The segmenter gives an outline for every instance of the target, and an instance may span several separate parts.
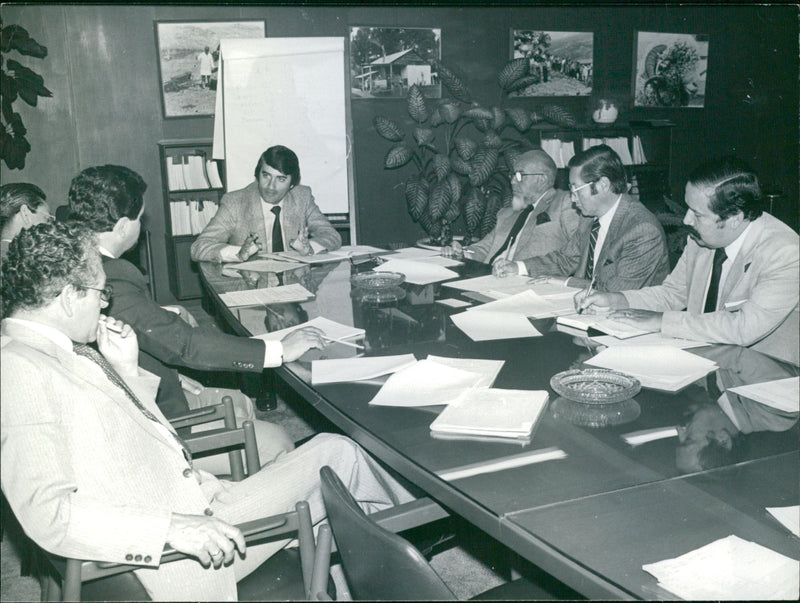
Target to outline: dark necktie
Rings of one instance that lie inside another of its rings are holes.
[[[272,229],[272,252],[283,252],[284,250],[280,220],[281,206],[272,206],[271,211],[275,216]]]
[[[77,354],[88,358],[97,364],[112,383],[124,391],[127,396],[142,413],[147,418],[157,423],[161,424],[157,417],[140,402],[134,393],[104,356],[93,348],[85,344],[73,343],[73,350]],[[178,444],[182,449],[187,461],[191,461],[191,454],[185,441],[176,434],[168,430]]]
[[[521,211],[502,246],[498,250],[492,257],[489,262],[491,264],[504,252],[512,247],[519,233],[522,229],[528,217],[533,210],[533,205],[528,205],[525,209]]]
[[[586,279],[592,280],[594,273],[594,258],[600,225],[599,221],[596,217],[593,221],[590,233],[586,272]]]
[[[724,248],[720,247],[715,250],[712,272],[705,303],[704,313],[716,312],[717,306],[717,300],[719,291],[719,287],[722,269],[723,264],[727,258]]]

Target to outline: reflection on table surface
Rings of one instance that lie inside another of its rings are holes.
[[[540,546],[529,544],[538,539],[609,583],[625,596],[653,597],[654,580],[640,568],[655,552],[644,555],[648,541],[665,531],[673,531],[672,545],[658,548],[662,557],[687,552],[680,547],[722,530],[736,533],[740,524],[749,538],[770,546],[783,535],[765,516],[764,506],[798,505],[798,416],[726,391],[730,387],[796,376],[799,369],[739,346],[707,346],[689,351],[717,362],[718,371],[674,394],[644,389],[634,398],[639,412],[630,412],[622,423],[598,428],[556,412],[550,378],[559,371],[584,367],[583,362],[599,351],[591,340],[560,331],[553,319],[532,321],[543,337],[474,342],[455,326],[448,316],[465,310],[436,303],[437,299],[462,298],[460,291],[441,285],[402,285],[404,294],[372,302],[351,293],[350,275],[371,267],[344,262],[305,267],[279,274],[251,273],[238,277],[223,276],[221,265],[204,263],[199,266],[210,294],[299,282],[316,296],[311,300],[278,308],[218,309],[238,333],[257,335],[318,316],[365,329],[364,352],[334,343],[280,369],[280,375],[310,395],[310,402],[371,451],[450,508],[459,509],[474,522],[547,569]],[[381,384],[380,380],[311,386],[310,361],[320,358],[410,353],[423,360],[428,355],[505,360],[493,388],[548,390],[551,400],[528,443],[433,438],[428,427],[442,407],[402,408],[368,406]],[[565,451],[566,458],[482,473],[445,483],[436,474],[551,447]],[[622,531],[617,540],[628,542],[630,551],[603,557],[601,543],[580,547],[581,538],[602,538],[611,526]],[[717,521],[694,525],[692,538],[679,537],[689,511],[702,520],[712,509],[716,509]],[[624,534],[625,515],[651,528],[642,538]],[[457,270],[464,278],[487,273],[488,267],[468,262]],[[656,434],[651,440],[633,445],[625,438],[639,433]],[[604,512],[609,526],[591,524],[591,513]],[[641,505],[648,501],[653,504],[653,518]]]

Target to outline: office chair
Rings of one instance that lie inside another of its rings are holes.
[[[362,510],[340,479],[330,467],[326,466],[320,470],[322,494],[334,540],[340,556],[345,576],[354,600],[456,600],[457,598],[416,548],[400,536],[377,525]],[[522,578],[479,594],[474,600],[553,600],[559,597]],[[318,600],[326,600],[325,593],[315,594]]]

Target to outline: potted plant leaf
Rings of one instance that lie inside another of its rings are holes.
[[[407,112],[411,119],[411,134],[390,118],[379,115],[373,119],[373,125],[380,136],[393,143],[385,156],[384,168],[391,170],[413,165],[414,170],[403,183],[404,195],[410,215],[428,234],[430,244],[438,246],[449,244],[452,239],[453,222],[463,216],[465,233],[464,244],[480,239],[494,227],[498,209],[511,204],[511,190],[509,176],[514,157],[525,147],[521,136],[537,123],[547,121],[566,127],[577,126],[576,120],[568,111],[556,105],[546,105],[539,111],[530,112],[518,107],[504,108],[497,106],[487,108],[474,101],[462,79],[444,65],[437,63],[435,67],[442,83],[451,96],[429,105],[418,86],[412,85],[407,92]],[[506,94],[538,82],[538,76],[530,73],[528,59],[516,59],[508,62],[498,74],[498,83]],[[515,133],[513,137],[507,135],[507,129]]]

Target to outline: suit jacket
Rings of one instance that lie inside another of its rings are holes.
[[[517,244],[511,260],[541,256],[564,247],[578,228],[581,218],[572,205],[569,192],[551,189],[539,202],[529,217],[517,238]],[[510,208],[503,208],[498,213],[495,227],[486,237],[468,247],[474,254],[469,258],[487,264],[502,246],[520,213]]]
[[[258,234],[260,241],[264,242],[268,240],[262,209],[262,202],[255,180],[245,188],[225,194],[221,200],[219,209],[204,230],[193,243],[191,249],[191,258],[196,261],[221,261],[220,250],[227,245],[241,246],[250,232]],[[341,245],[341,237],[321,212],[315,202],[310,187],[299,185],[289,190],[283,201],[283,208],[280,215],[284,243],[287,249],[291,241],[297,238],[302,227],[307,225],[309,238],[329,250],[338,249]]]
[[[0,431],[1,452],[0,483],[8,501],[27,534],[41,546],[57,555],[140,565],[137,573],[149,586],[154,600],[172,599],[195,600],[233,599],[237,596],[233,569],[229,568],[206,572],[198,562],[186,559],[157,569],[172,513],[203,514],[209,507],[209,490],[220,482],[206,473],[196,478],[173,439],[140,411],[119,388],[110,382],[99,366],[64,349],[23,325],[3,320],[0,352],[3,368]],[[158,378],[145,373],[140,377],[126,380],[142,403],[158,418],[166,430],[171,428],[153,401]]]
[[[800,354],[798,340],[798,295],[800,262],[797,233],[771,215],[765,213],[753,222],[719,292],[718,312],[703,313],[706,291],[713,262],[714,250],[701,247],[690,237],[677,265],[661,286],[650,287],[637,291],[622,291],[632,307],[664,312],[661,331],[666,335],[710,342],[750,346],[759,351],[797,364]]]
[[[661,225],[657,218],[639,202],[623,195],[611,222],[594,270],[596,289],[602,291],[616,291],[660,284],[669,272],[666,239]],[[588,262],[589,242],[592,220],[583,220],[579,225],[576,233],[565,247],[542,256],[524,260],[529,275],[562,275],[585,279]]]

